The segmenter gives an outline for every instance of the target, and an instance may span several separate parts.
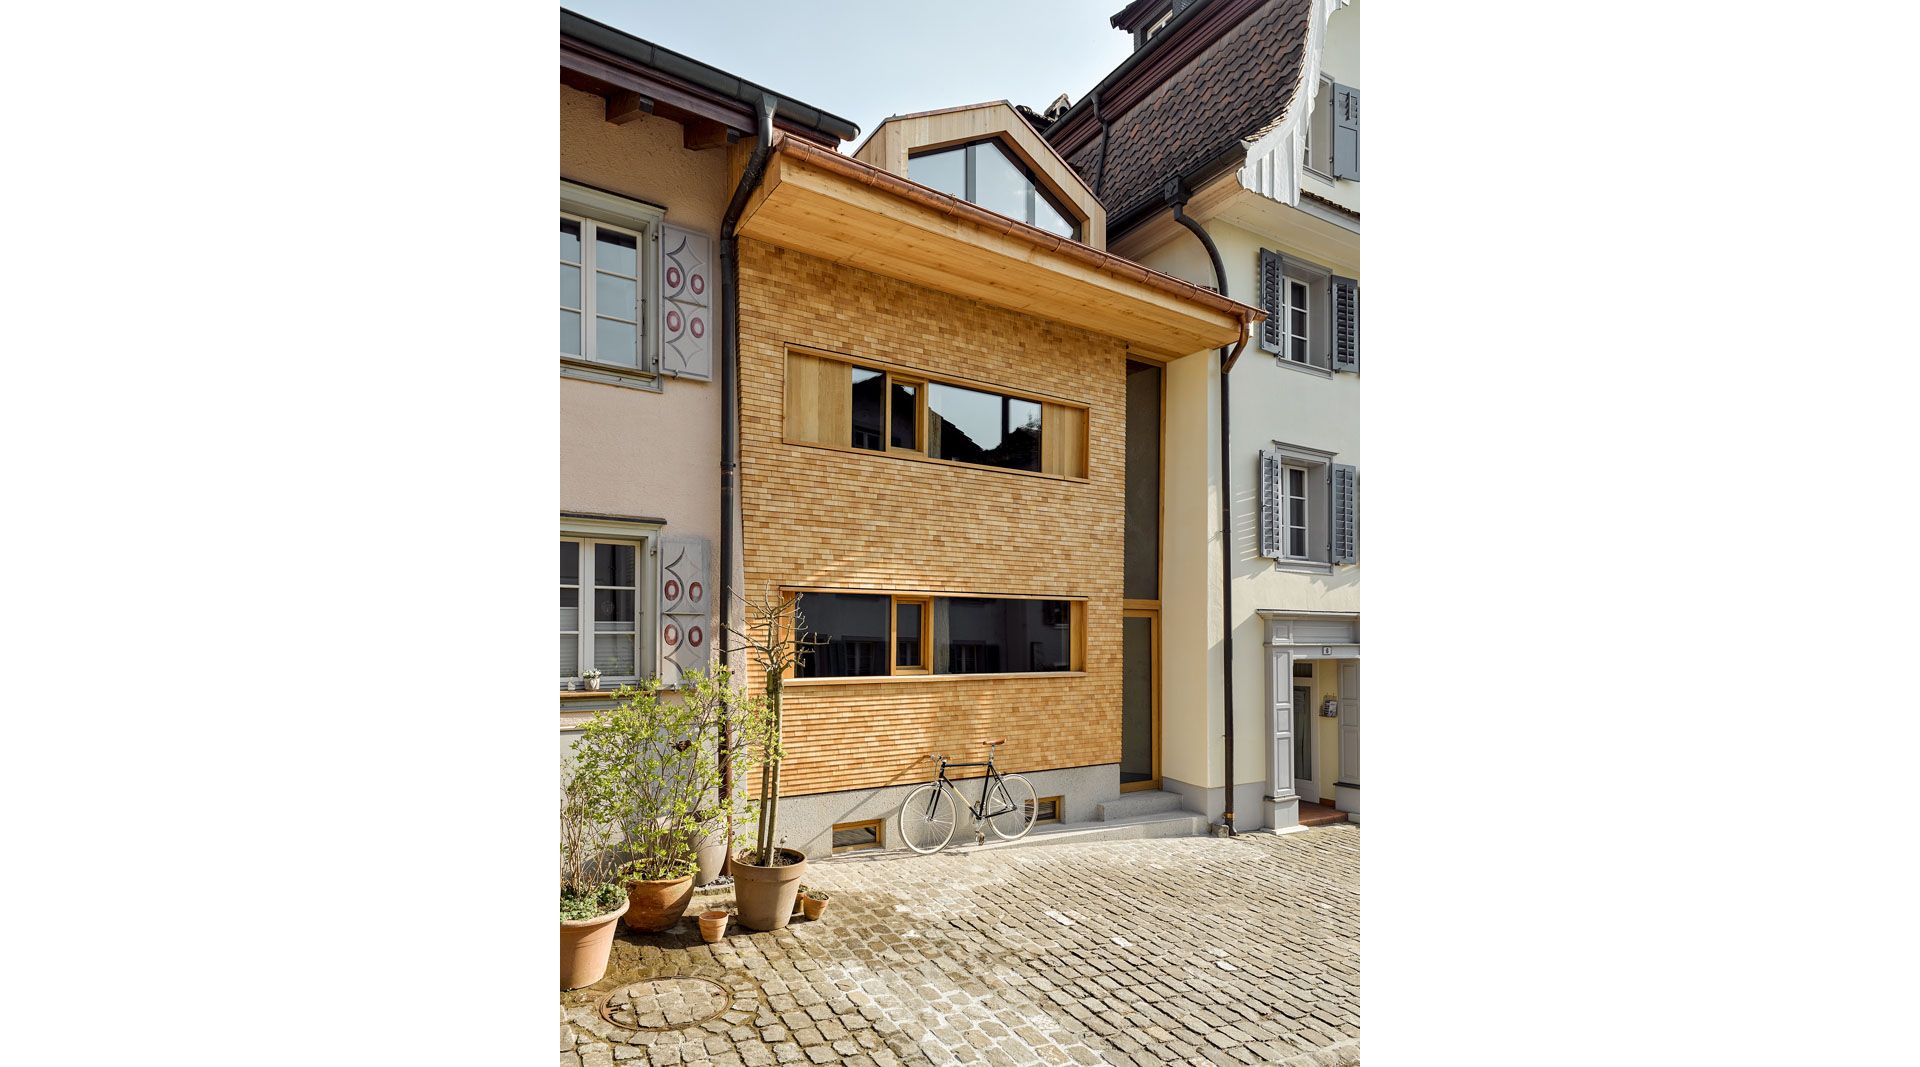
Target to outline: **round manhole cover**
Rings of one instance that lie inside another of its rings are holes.
[[[651,978],[622,986],[603,996],[599,1013],[606,1021],[622,1028],[645,1031],[676,1030],[695,1026],[721,1015],[730,1005],[733,996],[725,987],[710,979],[686,976]]]

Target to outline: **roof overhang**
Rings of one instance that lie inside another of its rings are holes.
[[[1265,313],[1215,292],[1016,221],[845,156],[790,137],[780,137],[736,230],[739,234],[813,256],[1118,338],[1143,359],[1164,361],[1236,343]]]

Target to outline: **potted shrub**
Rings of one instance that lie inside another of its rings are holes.
[[[641,931],[662,931],[680,921],[691,900],[693,881],[698,865],[697,847],[712,828],[719,813],[713,802],[719,785],[718,728],[727,704],[735,698],[723,668],[712,675],[690,671],[677,692],[665,693],[658,679],[619,688],[616,705],[589,720],[574,748],[580,768],[610,782],[615,792],[615,818],[623,833],[627,861],[620,870],[630,903],[624,917],[627,927]]]
[[[816,920],[820,918],[829,900],[829,895],[826,891],[817,889],[809,889],[803,892],[801,899],[804,912],[808,920]]]
[[[601,673],[597,668],[588,668],[580,673],[586,690],[598,690]]]
[[[613,793],[606,779],[575,771],[566,784],[561,812],[561,985],[564,990],[590,985],[604,978],[617,921],[629,903],[620,886],[610,876],[611,854],[618,837]]]
[[[757,833],[753,846],[735,854],[731,861],[737,917],[742,927],[761,931],[785,928],[793,913],[798,888],[806,867],[806,856],[798,850],[778,846],[777,820],[781,762],[782,680],[803,652],[816,642],[800,635],[803,624],[795,596],[768,595],[746,602],[747,627],[733,632],[765,676],[765,698],[744,703],[736,719],[739,729],[738,745],[731,750],[740,761],[759,770]]]

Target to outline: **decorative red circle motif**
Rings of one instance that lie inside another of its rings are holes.
[[[676,266],[669,266],[666,272],[666,279],[669,287],[677,288],[681,285],[682,274],[680,269]]]
[[[688,631],[688,639],[690,647],[697,648],[701,646],[704,637],[701,627],[695,626]]]
[[[668,623],[663,631],[663,639],[667,645],[673,646],[678,644],[680,636],[678,628],[675,624]],[[694,641],[696,647],[698,642]]]
[[[680,330],[682,325],[680,313],[676,310],[670,309],[667,313],[666,318],[666,322],[668,330],[676,333]]]
[[[677,579],[668,578],[663,587],[663,593],[669,601],[679,599],[680,593],[680,586]]]
[[[696,339],[704,336],[704,321],[696,317],[691,321],[691,333]]]
[[[688,595],[690,599],[696,601],[700,600],[703,594],[703,585],[698,581],[694,581],[689,584],[688,591]]]
[[[703,276],[696,273],[691,277],[690,286],[693,293],[697,295],[704,293],[705,285]]]

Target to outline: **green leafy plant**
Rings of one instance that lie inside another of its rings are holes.
[[[782,743],[782,700],[784,676],[799,663],[801,655],[821,643],[803,632],[804,619],[797,608],[797,595],[780,596],[770,591],[757,598],[741,597],[745,607],[746,627],[729,629],[765,676],[765,696],[742,706],[734,724],[737,729],[736,757],[745,765],[756,765],[760,771],[757,835],[748,861],[757,866],[778,865],[777,828],[780,769],[784,754]]]
[[[561,866],[560,907],[562,921],[602,916],[625,902],[624,890],[610,878],[619,839],[617,799],[612,782],[603,774],[576,766],[564,786],[561,810],[560,837]]]
[[[728,718],[751,718],[735,714],[735,706],[744,702],[723,666],[712,672],[688,672],[678,690],[666,691],[656,678],[615,692],[616,705],[592,717],[573,747],[578,774],[607,783],[612,793],[611,816],[625,860],[618,874],[623,881],[677,879],[697,870],[697,844],[718,825],[724,813],[719,800],[720,770],[719,733]]]

